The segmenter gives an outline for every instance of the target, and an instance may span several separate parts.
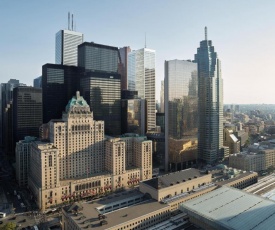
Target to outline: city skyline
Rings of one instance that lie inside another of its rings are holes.
[[[196,52],[197,42],[204,38],[203,29],[207,25],[209,32],[209,39],[215,40],[215,46],[219,51],[219,55],[223,64],[222,69],[224,81],[224,104],[233,103],[237,104],[262,103],[270,104],[274,103],[272,97],[272,84],[275,71],[272,67],[272,56],[275,51],[275,46],[273,42],[275,34],[272,29],[275,21],[272,10],[275,5],[273,1],[267,1],[263,4],[256,2],[222,1],[217,5],[215,1],[199,2],[173,1],[173,3],[166,1],[144,1],[134,2],[130,4],[126,1],[111,2],[107,1],[82,2],[62,1],[54,2],[54,8],[46,1],[37,2],[32,0],[25,2],[15,1],[11,2],[6,0],[0,2],[0,21],[5,31],[0,48],[2,54],[0,75],[2,82],[7,82],[10,78],[17,79],[31,86],[33,79],[41,75],[43,65],[47,63],[55,63],[55,35],[59,30],[67,28],[67,16],[69,11],[74,14],[75,30],[84,34],[84,41],[92,41],[118,47],[130,46],[133,51],[145,47],[145,31],[147,39],[147,47],[156,50],[156,99],[159,100],[161,82],[164,78],[164,61],[176,59],[182,60],[191,59]],[[258,78],[262,80],[265,93],[259,94]],[[138,11],[142,14],[134,15]]]

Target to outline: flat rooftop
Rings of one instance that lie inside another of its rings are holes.
[[[156,189],[159,189],[171,186],[172,185],[183,183],[189,180],[191,180],[202,176],[206,174],[201,174],[199,170],[192,168],[184,170],[183,170],[167,174],[149,180],[143,181],[140,183],[144,183]]]
[[[204,195],[193,199],[180,205],[180,209],[187,212],[189,215],[193,216],[193,214],[198,215],[206,219],[216,227],[216,229],[221,228],[226,229],[259,230],[266,229],[264,230],[274,229],[275,223],[275,202],[234,188],[224,186]]]
[[[98,220],[98,214],[100,214],[97,209],[102,206],[113,202],[117,202],[122,199],[130,198],[136,195],[143,194],[138,191],[135,191],[129,192],[124,192],[119,195],[118,194],[114,195],[109,199],[107,198],[101,199],[95,202],[77,204],[80,208],[77,216],[69,211],[70,208],[73,208],[73,206],[68,206],[63,209],[71,216],[71,217],[78,226],[82,229],[87,227],[88,225],[95,229],[101,230],[110,228],[133,219],[143,216],[155,211],[169,207],[165,204],[161,204],[154,200],[145,198],[143,202],[123,208],[104,214],[106,216],[106,220],[109,224],[101,226],[100,223],[101,220]]]
[[[250,175],[254,175],[253,174],[257,175],[257,173],[255,172],[243,172],[245,173],[241,173],[236,175],[235,176],[234,178],[226,179],[223,181],[215,182],[215,184],[222,186],[234,181],[238,180],[242,178],[244,178]]]

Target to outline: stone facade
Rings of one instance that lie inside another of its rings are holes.
[[[128,187],[136,186],[140,180],[148,179],[152,179],[152,142],[143,137],[138,136],[115,138],[104,136],[104,121],[93,121],[93,115],[86,101],[78,93],[68,104],[61,120],[51,120],[49,123],[49,140],[44,142],[40,141],[33,142],[30,149],[30,161],[29,186],[35,197],[39,208],[43,210],[60,203],[85,197],[98,195]]]

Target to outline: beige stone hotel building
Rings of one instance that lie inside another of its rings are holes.
[[[47,131],[42,132],[42,136],[47,137],[47,140],[29,142],[29,158],[28,185],[33,194],[40,209],[44,210],[52,206],[75,199],[122,189],[126,187],[131,187],[137,185],[139,181],[152,178],[152,142],[143,137],[131,134],[118,138],[108,137],[104,136],[104,121],[93,121],[93,115],[87,102],[77,92],[75,97],[70,100],[61,119],[56,120],[51,120],[47,125],[42,127]],[[20,142],[18,144],[16,155],[21,155]],[[17,173],[20,174],[20,167],[17,167]]]

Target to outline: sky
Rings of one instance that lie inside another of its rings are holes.
[[[143,48],[145,44],[145,32],[147,39],[147,48],[156,50],[156,99],[159,100],[161,82],[164,78],[164,61],[176,59],[182,60],[193,59],[200,41],[204,39],[204,26],[208,27],[208,39],[212,41],[222,65],[222,76],[224,80],[224,104],[275,104],[274,90],[275,92],[275,0],[258,1],[252,0],[168,0],[61,0],[0,0],[0,83],[4,83],[12,78],[28,85],[33,85],[33,79],[41,75],[42,65],[55,62],[55,35],[59,30],[67,28],[67,16],[69,11],[75,15],[76,31],[83,32],[85,41],[119,47],[130,46],[133,50]]]

